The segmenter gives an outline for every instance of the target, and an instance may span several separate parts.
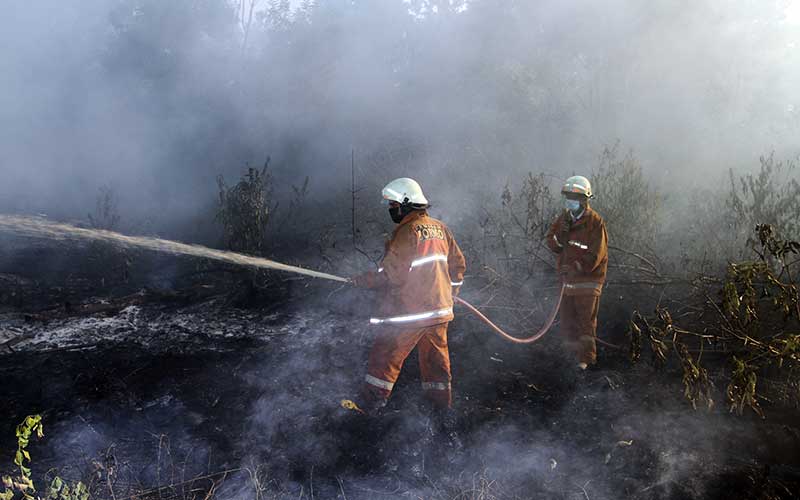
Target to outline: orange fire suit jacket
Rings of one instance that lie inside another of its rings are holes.
[[[546,237],[546,241],[550,249],[557,254],[557,265],[559,270],[566,270],[564,277],[565,295],[589,295],[600,296],[606,276],[608,261],[607,234],[604,221],[599,214],[587,206],[582,216],[574,222],[569,214],[561,214],[551,226]]]
[[[386,246],[385,254],[378,270],[366,274],[366,287],[379,289],[382,294],[376,317],[371,318],[370,323],[417,328],[451,321],[453,317],[453,293],[461,286],[466,266],[463,254],[450,231],[444,223],[431,217],[422,209],[407,215],[395,229]]]

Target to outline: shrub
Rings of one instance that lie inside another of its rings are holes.
[[[228,187],[222,175],[218,176],[217,180],[219,192],[219,200],[216,218],[222,224],[224,233],[224,243],[227,248],[234,251],[253,254],[260,254],[264,245],[267,227],[272,211],[272,176],[268,171],[269,157],[261,170],[249,167],[246,173],[234,187]]]
[[[619,143],[612,147],[604,149],[601,155],[599,169],[590,176],[595,196],[591,204],[605,220],[610,241],[627,249],[640,252],[646,251],[651,252],[655,241],[655,237],[661,224],[660,213],[662,202],[662,195],[650,187],[644,177],[640,163],[630,151],[620,158]]]

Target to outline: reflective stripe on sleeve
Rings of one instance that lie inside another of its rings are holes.
[[[459,286],[463,285],[463,280],[458,282],[452,282],[451,280],[451,286]]]
[[[398,316],[386,318],[370,318],[370,324],[381,324],[388,323],[392,324],[413,322],[428,319],[447,316],[452,314],[452,308],[447,308],[434,311],[430,311],[422,313],[410,315]]]
[[[423,390],[436,390],[447,391],[451,389],[451,383],[435,382],[424,382],[421,384]]]
[[[588,246],[577,241],[571,240],[569,242],[570,245],[586,250],[588,249]]]
[[[412,262],[410,268],[413,268],[428,263],[432,262],[439,261],[447,262],[447,255],[437,254],[417,259]]]
[[[389,382],[375,377],[368,374],[365,377],[365,382],[371,385],[390,391],[393,389],[394,383]]]

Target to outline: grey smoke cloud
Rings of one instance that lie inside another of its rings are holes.
[[[468,194],[494,189],[530,170],[560,174],[591,170],[602,147],[619,139],[637,152],[653,181],[681,182],[702,173],[714,177],[729,167],[750,168],[765,151],[791,157],[800,151],[798,20],[789,3],[650,2],[516,2],[476,1],[450,6],[451,2],[316,2],[316,9],[288,14],[264,8],[255,17],[244,50],[234,7],[223,0],[164,2],[125,0],[115,1],[17,3],[0,20],[1,67],[0,209],[81,217],[92,208],[98,186],[112,184],[120,196],[120,210],[129,220],[155,216],[162,228],[187,223],[214,200],[215,175],[238,176],[247,161],[258,165],[270,153],[281,190],[310,174],[312,198],[328,200],[343,196],[348,186],[350,149],[356,148],[364,208],[374,207],[372,191],[389,177],[418,176],[440,206],[456,205]]]

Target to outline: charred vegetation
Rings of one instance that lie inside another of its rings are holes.
[[[0,498],[111,499],[431,498],[436,499],[786,499],[800,497],[800,357],[798,136],[797,7],[790,3],[634,2],[405,1],[137,0],[62,2],[50,0],[5,7],[1,14],[0,229],[7,214],[102,233],[107,230],[145,239],[154,246],[109,244],[107,239],[42,238],[0,230],[0,373],[4,410],[0,428]],[[376,419],[341,406],[358,392],[374,330],[368,325],[374,295],[342,283],[239,264],[258,257],[342,277],[377,268],[393,225],[379,199],[382,185],[401,175],[420,180],[432,202],[431,214],[448,224],[469,261],[461,296],[513,334],[535,332],[552,310],[561,283],[543,237],[561,210],[561,182],[575,173],[590,177],[597,195],[590,203],[606,220],[610,244],[608,277],[600,304],[598,366],[578,373],[562,346],[557,327],[530,347],[507,344],[458,306],[448,339],[453,369],[454,415],[433,412],[421,397],[417,356],[409,357],[386,411]],[[177,241],[213,252],[238,252],[229,260],[173,251]]]
[[[601,496],[623,494],[638,498],[751,498],[791,498],[798,484],[794,463],[799,435],[792,419],[798,408],[798,298],[795,284],[800,244],[779,234],[773,224],[756,224],[754,232],[729,234],[745,247],[726,263],[703,260],[698,268],[687,267],[686,255],[664,252],[658,204],[669,198],[648,185],[632,152],[618,161],[613,147],[602,154],[597,171],[597,210],[607,210],[612,243],[608,303],[600,318],[600,367],[586,375],[570,371],[556,332],[526,352],[497,339],[472,317],[457,317],[451,336],[456,394],[458,445],[437,432],[416,391],[413,358],[384,417],[371,420],[338,407],[338,399],[354,392],[370,336],[362,308],[351,305],[367,298],[356,292],[279,273],[245,270],[200,260],[123,250],[131,264],[128,280],[114,274],[95,275],[96,255],[114,256],[123,251],[98,242],[77,250],[66,244],[54,247],[79,266],[56,286],[42,271],[19,273],[19,261],[9,260],[2,276],[16,291],[3,295],[6,398],[13,403],[3,432],[32,412],[41,412],[56,442],[33,455],[33,480],[52,482],[52,475],[37,476],[35,464],[81,483],[94,498],[139,498],[264,497],[344,495],[355,498],[412,493],[435,498],[525,498],[532,495],[566,499],[592,491]],[[470,260],[468,299],[512,329],[521,332],[535,330],[549,312],[557,284],[551,259],[540,242],[557,209],[552,184],[545,175],[531,173],[487,202],[473,233],[461,229],[463,246]],[[269,201],[266,170],[249,169],[233,189],[220,182],[220,245],[265,254],[282,252],[282,247],[268,243],[286,228],[266,224],[265,214],[280,216],[279,204]],[[302,246],[304,263],[337,269],[363,266],[369,259],[355,251],[352,224],[359,216],[334,228],[319,247]],[[784,201],[758,196],[750,175],[735,181],[720,203],[753,220],[759,216],[780,224]],[[170,259],[174,278],[168,286],[135,288],[162,274]],[[54,244],[21,240],[16,248],[51,250]],[[768,184],[778,171],[762,162],[760,184]],[[528,465],[512,465],[497,454],[502,448]],[[381,238],[366,225],[358,227],[358,238]],[[312,229],[295,228],[297,241],[315,237]],[[310,356],[318,370],[310,377],[301,358]],[[65,459],[63,446],[73,447],[80,458]],[[598,476],[611,470],[620,478],[609,482]],[[698,443],[693,433],[714,430]],[[298,201],[309,186],[292,189]],[[294,212],[305,208],[297,201],[288,204]],[[625,189],[604,189],[622,183]]]

